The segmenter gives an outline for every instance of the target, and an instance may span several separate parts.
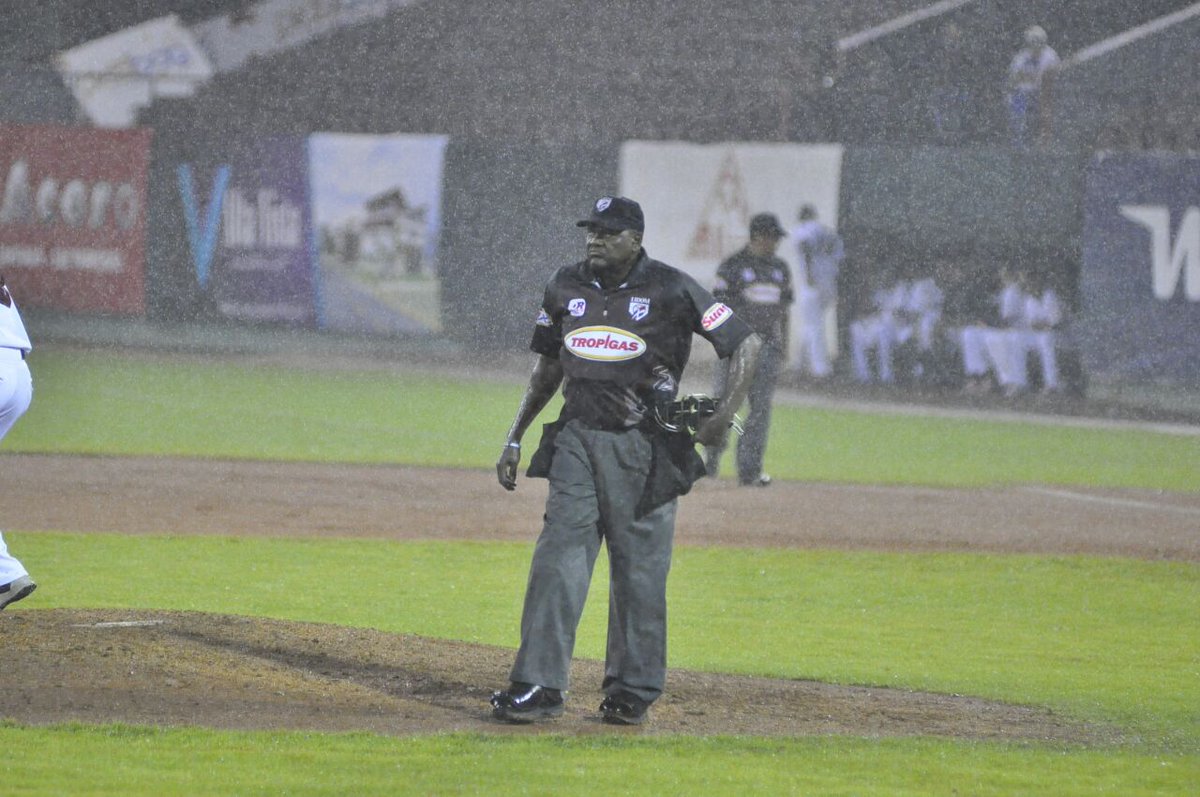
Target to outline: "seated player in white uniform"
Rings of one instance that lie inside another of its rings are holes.
[[[905,280],[896,280],[877,289],[872,294],[872,305],[874,312],[858,318],[850,323],[851,358],[855,377],[860,383],[866,384],[876,381],[885,384],[895,383],[894,363],[894,349],[907,342],[913,335],[913,325],[905,319],[903,310],[908,300],[909,286]],[[871,368],[872,351],[876,365],[874,374]]]
[[[1063,321],[1063,310],[1056,291],[1048,285],[1042,285],[1036,292],[1027,290],[1023,295],[1022,314],[1017,328],[1013,330],[1012,348],[1023,377],[1028,357],[1032,353],[1038,356],[1043,392],[1052,393],[1061,390],[1057,359],[1058,329]]]

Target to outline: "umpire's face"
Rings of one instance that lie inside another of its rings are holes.
[[[630,229],[615,231],[596,225],[587,227],[586,248],[588,265],[597,276],[612,272],[620,272],[633,264],[641,249],[642,233]]]

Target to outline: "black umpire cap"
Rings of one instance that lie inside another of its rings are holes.
[[[592,208],[590,218],[578,221],[576,226],[585,227],[595,226],[618,232],[626,229],[644,232],[644,217],[641,207],[636,201],[623,197],[606,196],[597,200]]]
[[[786,233],[775,214],[766,212],[757,214],[751,218],[750,222],[749,229],[751,235],[765,235],[777,237],[784,237]]]

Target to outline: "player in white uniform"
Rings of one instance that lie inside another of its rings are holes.
[[[1016,305],[1012,311],[1012,321],[1010,329],[1006,330],[1006,354],[1010,359],[1008,370],[1011,375],[1007,383],[1008,391],[1012,396],[1028,391],[1027,366],[1030,353],[1037,354],[1040,363],[1043,391],[1050,393],[1060,391],[1060,385],[1056,354],[1057,342],[1056,329],[1063,320],[1062,306],[1053,288],[1044,285],[1038,293],[1034,293],[1028,285],[1029,275],[1023,275],[1021,287],[1014,301]]]
[[[1024,350],[1035,352],[1039,355],[1042,378],[1042,388],[1044,392],[1057,392],[1061,390],[1057,360],[1058,329],[1064,320],[1063,310],[1056,291],[1048,286],[1043,286],[1040,295],[1027,294],[1025,301],[1025,329],[1021,338]]]
[[[32,347],[27,333],[10,291],[0,276],[0,440],[4,437],[16,421],[29,407],[32,397],[32,381],[30,371],[25,360]],[[9,554],[2,535],[0,533],[0,609],[29,595],[37,586],[21,563]]]
[[[909,294],[909,285],[906,280],[898,279],[875,290],[872,294],[872,306],[875,312],[856,319],[849,325],[850,336],[851,360],[855,377],[859,382],[864,384],[876,381],[870,369],[870,352],[874,350],[878,382],[885,384],[895,383],[893,363],[895,348],[906,343],[913,335],[913,327],[904,316],[904,311]]]
[[[801,332],[803,343],[796,351],[795,362],[797,370],[807,367],[813,377],[822,378],[829,376],[833,370],[829,359],[827,326],[831,322],[830,315],[837,303],[837,281],[841,262],[844,256],[844,243],[836,232],[818,221],[815,207],[805,204],[798,213],[799,223],[792,232],[793,241],[797,249],[798,265],[796,294],[801,316]]]

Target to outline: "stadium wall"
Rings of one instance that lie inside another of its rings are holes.
[[[986,285],[1004,263],[1050,271],[1078,321],[1090,369],[1114,380],[1200,382],[1200,362],[1177,354],[1194,350],[1193,330],[1199,328],[1200,235],[1200,171],[1198,159],[1164,154],[1124,156],[1121,168],[1100,169],[1083,154],[1015,153],[1005,150],[958,148],[849,148],[842,150],[836,222],[848,246],[842,284],[842,321],[855,314],[876,270],[890,267],[909,277],[930,275]],[[480,351],[523,349],[544,283],[553,269],[581,256],[581,236],[573,223],[599,194],[622,192],[620,146],[524,143],[481,137],[451,139],[445,150],[436,251],[440,292],[429,299],[431,313],[440,316],[440,334]],[[305,137],[160,128],[153,134],[146,187],[145,258],[129,267],[144,270],[144,313],[153,320],[221,324],[278,323],[323,327],[317,253],[311,242],[296,238],[285,268],[276,269],[286,283],[271,289],[247,278],[249,264],[283,256],[277,246],[269,252],[242,248],[240,260],[206,288],[202,258],[205,235],[217,235],[220,215],[209,217],[220,165],[231,164],[242,175],[257,174],[272,193],[273,211],[294,213],[296,234],[312,238],[306,172]],[[28,304],[75,312],[143,312],[139,303],[88,309],[71,299],[69,269],[53,275],[67,293],[23,292]],[[221,309],[265,290],[262,308],[284,296],[305,312],[267,317]],[[26,221],[4,218],[4,238],[13,252],[23,251]],[[2,166],[11,173],[18,154],[34,164],[42,137],[28,142]],[[1165,208],[1164,234],[1136,207]],[[1151,280],[1170,281],[1179,288],[1154,301]],[[187,164],[195,179],[190,210],[180,166]],[[8,276],[18,285],[23,276],[9,261]],[[1122,351],[1105,348],[1104,341],[1120,339]],[[797,202],[809,187],[797,177]],[[82,293],[101,295],[81,278]],[[17,193],[4,206],[18,208]]]

